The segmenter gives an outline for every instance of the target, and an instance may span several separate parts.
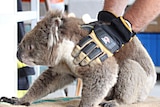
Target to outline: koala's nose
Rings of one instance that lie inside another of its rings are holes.
[[[17,56],[18,60],[22,62],[21,55],[21,49],[19,48],[17,52]]]

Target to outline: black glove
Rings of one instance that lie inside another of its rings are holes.
[[[101,11],[98,16],[98,20],[100,21],[89,23],[91,24],[83,25],[82,24],[82,28],[88,28],[90,32],[88,36],[85,37],[81,40],[79,42],[75,47],[73,50],[72,55],[75,58],[74,61],[75,64],[79,64],[82,66],[84,66],[90,64],[90,62],[94,60],[95,61],[99,63],[101,63],[106,59],[109,57],[113,56],[113,54],[119,50],[122,46],[130,40],[135,33],[132,31],[130,23],[121,17],[117,17],[111,13],[109,12]]]

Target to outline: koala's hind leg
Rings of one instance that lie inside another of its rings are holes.
[[[93,67],[94,68],[90,71],[85,71],[82,79],[83,81],[83,85],[81,101],[79,107],[97,107],[105,97],[108,93],[110,89],[114,86],[117,80],[118,70],[118,65],[115,63],[117,62],[111,63],[113,59],[111,58],[109,59],[107,59],[107,64],[105,65]],[[114,103],[110,103],[111,106]]]
[[[117,83],[114,88],[114,99],[116,99],[118,103],[123,104],[127,104],[136,103],[136,102],[144,100],[148,95],[149,93],[146,88],[147,82],[147,75],[145,71],[140,65],[139,63],[133,60],[127,59],[129,60],[124,61],[120,66],[121,66],[119,74]]]

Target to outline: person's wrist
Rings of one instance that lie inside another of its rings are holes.
[[[132,30],[131,25],[128,21],[126,21],[121,15],[120,17],[113,19],[110,26],[112,26],[110,27],[115,29],[111,29],[112,31],[110,32],[115,32],[115,35],[117,36],[112,35],[116,38],[118,38],[114,40],[118,42],[117,43],[120,47],[124,44],[130,41],[133,36],[135,35]]]
[[[123,17],[123,18],[125,22],[128,26],[128,29],[130,29],[132,33],[133,36],[137,33],[133,30],[131,22]]]
[[[136,26],[137,21],[136,23],[134,18],[136,17],[134,17],[130,14],[124,14],[123,18],[128,21],[131,25],[132,30],[135,34],[136,33],[140,31],[138,26]]]
[[[121,15],[119,18],[120,20],[127,29],[131,32],[132,32],[132,26],[130,22],[122,17]]]

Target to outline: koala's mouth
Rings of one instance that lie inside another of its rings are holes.
[[[34,66],[37,65],[35,61],[33,59],[29,58],[22,58],[22,62],[30,66]]]
[[[19,60],[20,61],[24,63],[29,66],[35,66],[36,64],[35,60],[32,58],[21,53],[20,49],[17,53],[17,57]]]

